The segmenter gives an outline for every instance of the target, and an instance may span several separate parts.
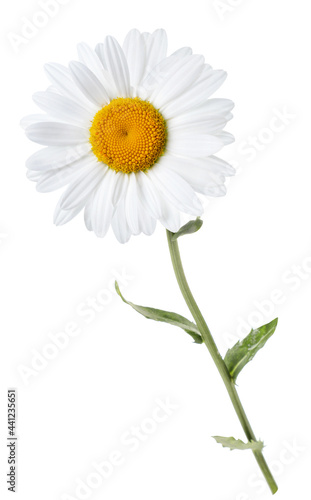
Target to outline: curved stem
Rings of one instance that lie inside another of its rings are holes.
[[[182,264],[177,240],[172,240],[173,233],[167,230],[167,238],[172,262],[176,278],[180,289],[186,303],[193,317],[202,336],[202,338],[222,378],[236,413],[244,431],[248,441],[257,441],[245,412],[239,397],[234,383],[223,359],[219,352],[214,340],[188,285],[184,272]],[[273,494],[277,492],[278,488],[269,468],[261,451],[253,451],[256,460]]]

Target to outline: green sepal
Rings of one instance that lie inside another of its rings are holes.
[[[264,346],[267,341],[273,334],[277,325],[278,320],[277,318],[269,323],[251,331],[242,341],[238,341],[232,348],[228,350],[225,356],[224,361],[233,380],[236,381],[238,375],[247,363],[249,363],[254,357],[257,352]]]
[[[164,322],[181,328],[193,338],[195,343],[202,344],[203,342],[201,335],[196,325],[192,322],[180,315],[172,312],[157,309],[153,308],[136,305],[131,302],[127,301],[123,296],[120,291],[117,281],[115,283],[115,287],[118,294],[125,303],[129,305],[135,310],[142,315],[148,319]]]
[[[201,228],[203,224],[203,220],[198,217],[194,220],[190,221],[180,228],[177,232],[172,234],[172,238],[171,236],[172,241],[176,241],[179,237],[187,234],[191,234],[196,232]]]
[[[236,439],[232,437],[212,436],[216,441],[216,442],[220,444],[224,447],[226,448],[230,448],[230,450],[245,450],[250,449],[253,451],[260,451],[263,449],[264,443],[261,441],[250,441],[246,443],[241,440],[236,440]]]

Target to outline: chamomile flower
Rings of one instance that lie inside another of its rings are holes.
[[[66,187],[55,210],[54,221],[57,225],[67,223],[83,210],[86,227],[100,237],[104,237],[111,225],[117,239],[123,243],[139,233],[152,234],[158,220],[168,230],[175,232],[181,227],[180,215],[200,216],[204,210],[197,193],[212,196],[225,195],[225,177],[235,173],[231,166],[214,155],[225,145],[232,142],[232,135],[222,130],[231,116],[233,104],[229,99],[209,98],[222,84],[226,76],[225,71],[212,69],[201,55],[194,55],[189,47],[182,48],[167,57],[167,37],[164,30],[158,30],[151,34],[132,30],[127,34],[122,48],[114,37],[109,36],[93,50],[85,43],[78,44],[78,61],[70,62],[68,68],[59,64],[47,64],[45,69],[51,85],[46,91],[34,93],[33,100],[45,114],[31,115],[21,120],[28,138],[45,147],[32,155],[27,161],[28,178],[37,182],[37,191],[47,192]]]

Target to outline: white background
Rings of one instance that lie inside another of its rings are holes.
[[[307,498],[310,487],[310,304],[311,300],[310,93],[310,20],[307,1],[255,0],[192,1],[186,4],[158,0],[151,3],[136,0],[119,2],[69,0],[27,41],[14,49],[8,38],[9,32],[21,36],[26,17],[31,22],[43,8],[34,0],[7,2],[2,20],[1,165],[0,203],[1,407],[1,498],[13,495],[6,492],[7,453],[6,444],[6,391],[10,386],[18,389],[18,500],[40,500],[77,499],[77,481],[94,480],[94,464],[107,460],[114,449],[119,451],[124,460],[100,486],[93,487],[84,498],[118,500],[125,498],[160,499],[266,500],[270,498],[251,453],[225,450],[211,438],[212,434],[245,438],[217,372],[204,346],[195,345],[182,330],[146,320],[120,301],[109,289],[116,275],[124,274],[119,283],[125,296],[136,303],[173,310],[189,317],[171,270],[164,228],[159,225],[153,237],[135,236],[127,245],[120,245],[111,232],[102,241],[84,228],[82,216],[58,229],[51,223],[59,193],[40,195],[25,177],[24,160],[36,150],[36,145],[27,140],[18,124],[21,117],[36,110],[30,96],[48,85],[42,66],[49,61],[64,63],[76,58],[75,44],[83,40],[94,46],[109,33],[122,41],[128,30],[134,27],[147,32],[163,26],[168,32],[170,52],[188,44],[212,65],[228,71],[228,79],[217,95],[235,100],[235,118],[226,128],[236,136],[236,142],[222,151],[222,157],[235,163],[239,170],[229,184],[227,196],[207,203],[202,231],[179,242],[191,286],[222,353],[249,329],[279,317],[276,334],[239,377],[239,392],[257,436],[265,440],[265,453],[279,484],[278,499]],[[38,353],[47,352],[53,334],[63,332],[73,321],[81,332],[40,369],[25,376]],[[168,399],[177,407],[164,422],[152,425],[151,419],[159,400]],[[120,441],[122,434],[133,432],[133,425],[149,429],[134,452]],[[101,311],[82,317],[88,299],[98,297],[106,302]],[[282,121],[273,117],[286,113]]]

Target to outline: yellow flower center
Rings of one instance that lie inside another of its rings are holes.
[[[114,170],[128,173],[146,170],[154,165],[164,151],[167,137],[166,123],[162,115],[149,102],[136,98],[118,98],[114,99],[97,113],[94,118],[90,130],[90,142],[92,146],[92,150],[98,159]]]

